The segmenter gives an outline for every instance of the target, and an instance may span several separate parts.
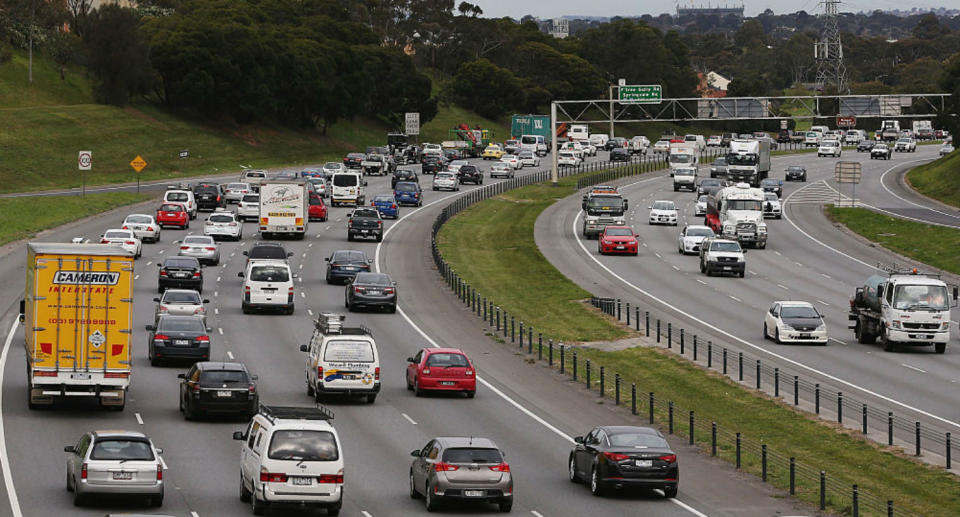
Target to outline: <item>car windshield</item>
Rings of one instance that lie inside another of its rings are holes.
[[[273,282],[287,282],[290,278],[289,269],[282,266],[255,266],[251,268],[250,281]]]
[[[176,258],[168,258],[164,264],[164,267],[185,268],[190,268],[199,269],[199,264],[197,260],[192,258],[182,258],[178,257]]]
[[[658,201],[653,204],[653,210],[675,210],[675,204],[671,201]]]
[[[153,219],[149,216],[139,215],[132,215],[125,218],[125,223],[144,224],[148,224],[152,223]]]
[[[757,211],[762,210],[762,202],[758,200],[729,200],[727,203],[727,210]]]
[[[165,204],[160,206],[160,211],[171,212],[180,212],[185,211],[181,205],[169,204]]]
[[[692,154],[684,153],[675,153],[670,155],[669,160],[670,163],[692,163],[694,158]]]
[[[388,286],[392,285],[392,280],[387,274],[379,273],[359,273],[354,280],[354,284]]]
[[[201,372],[200,382],[204,384],[226,384],[230,383],[239,384],[247,384],[249,381],[246,372],[239,370],[210,370]]]
[[[802,167],[796,166],[791,166],[787,168],[787,171],[792,172],[802,172],[804,169]]]
[[[697,201],[699,203],[697,204],[703,203],[707,203],[708,199],[708,196],[706,195],[700,195]]]
[[[179,332],[192,332],[204,334],[206,330],[203,323],[199,317],[170,317],[166,318],[161,318],[160,323],[157,328],[157,333],[174,331]]]
[[[117,460],[150,461],[155,459],[152,448],[149,443],[145,441],[120,438],[107,438],[96,441],[90,454],[90,460]]]
[[[376,209],[358,209],[353,212],[352,217],[363,218],[377,218],[379,213]]]
[[[254,246],[248,253],[248,258],[286,260],[287,256],[286,252],[281,246]]]
[[[360,251],[338,251],[332,256],[334,257],[330,260],[335,263],[342,262],[351,262],[355,263],[358,262],[366,262],[366,257],[364,252]]]
[[[194,291],[175,291],[167,290],[162,299],[162,303],[168,304],[172,303],[181,304],[201,304],[201,300],[199,294]]]
[[[530,136],[522,136],[521,139],[521,143],[524,144],[535,144],[537,141],[536,137]]]
[[[335,174],[333,177],[333,185],[339,187],[353,187],[359,185],[359,176],[352,174]]]
[[[783,306],[781,310],[781,318],[820,318],[820,315],[814,307],[810,306]]]
[[[731,252],[740,252],[741,249],[738,243],[734,242],[715,242],[711,244],[710,251]]]
[[[779,199],[775,193],[769,192],[765,194],[765,200],[770,201],[779,200]]]
[[[394,203],[395,201],[393,197],[391,196],[381,195],[379,195],[374,197],[374,202],[379,203]]]
[[[660,448],[669,449],[668,443],[662,438],[656,435],[644,433],[626,432],[608,435],[609,442],[612,447],[652,448]]]
[[[365,341],[332,341],[327,344],[323,360],[330,362],[355,362],[370,363],[374,361],[374,353],[372,343]]]
[[[329,169],[338,170],[341,168],[341,164],[337,162],[326,162],[323,166],[324,169]]]
[[[947,295],[947,291],[944,286],[930,285],[901,285],[896,287],[893,298],[894,308],[902,310],[914,308],[918,308],[932,310],[949,310]]]
[[[779,186],[779,180],[773,179],[765,179],[761,181],[761,185],[764,186]]]
[[[506,146],[511,145],[516,146],[519,142],[516,140],[508,140],[504,142],[505,147]]]
[[[728,163],[727,162],[725,158],[717,158],[713,163],[714,166],[724,166]]]
[[[382,160],[382,156],[379,154],[369,154],[368,156],[367,154],[367,159],[373,161],[378,161]]]
[[[444,450],[442,460],[444,463],[465,464],[481,463],[494,464],[502,463],[502,455],[498,449],[490,448],[472,448],[451,448]]]
[[[426,365],[439,368],[446,367],[468,367],[469,363],[464,355],[457,353],[435,353],[429,355]]]
[[[685,236],[692,237],[710,237],[714,236],[714,232],[709,228],[704,227],[700,228],[688,228]]]
[[[259,201],[259,196],[257,195],[244,195],[242,199],[242,202],[249,203],[258,203]]]
[[[824,141],[822,145],[826,147],[834,147],[839,145],[838,141],[832,140],[827,140],[829,141]]]
[[[189,197],[187,193],[177,192],[170,192],[172,193],[167,193],[166,198],[167,201],[171,201],[184,202],[188,201]]]
[[[695,175],[696,170],[694,169],[690,169],[684,168],[682,169],[676,169],[674,172],[675,176],[691,176]]]
[[[233,216],[221,214],[217,215],[213,215],[208,218],[209,221],[217,223],[227,223],[234,222]]]
[[[188,236],[183,239],[183,244],[207,244],[211,245],[215,244],[213,238],[208,236]]]
[[[719,186],[721,181],[717,180],[706,179],[701,181],[701,186]]]
[[[417,191],[416,184],[410,183],[398,183],[395,188],[396,191],[403,192],[413,192]],[[464,168],[462,172],[473,172]]]
[[[257,172],[251,171],[245,173],[245,177],[250,178],[265,178],[266,174],[263,172]]]
[[[335,461],[339,459],[339,453],[334,435],[330,431],[307,430],[276,430],[273,434],[268,452],[268,458],[276,460],[316,461]]]
[[[131,236],[130,232],[125,230],[121,231],[119,230],[117,231],[108,231],[104,234],[104,238],[109,239],[123,239],[130,238]]]
[[[604,231],[607,236],[633,236],[633,230],[626,228],[608,228]]]

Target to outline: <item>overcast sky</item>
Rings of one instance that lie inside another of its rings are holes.
[[[550,18],[569,15],[606,16],[638,16],[644,14],[658,15],[666,12],[674,13],[676,5],[675,1],[629,0],[474,0],[470,3],[478,4],[484,10],[484,17],[500,17],[507,16],[518,18],[528,14],[541,18]],[[906,2],[899,0],[844,0],[841,6],[841,11],[871,11],[877,9],[887,10],[932,7],[942,7],[960,9],[960,0],[913,0]],[[768,7],[778,14],[790,13],[802,10],[812,14],[818,10],[818,0],[745,0],[746,16],[755,16]],[[738,5],[737,1],[711,0],[684,0],[680,5],[687,6],[693,5],[697,6]]]

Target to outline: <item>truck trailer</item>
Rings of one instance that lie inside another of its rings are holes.
[[[26,285],[20,311],[24,329],[24,342],[27,363],[28,407],[32,409],[52,405],[56,398],[83,397],[96,397],[102,407],[123,410],[131,379],[132,357],[134,254],[115,245],[72,243],[28,243]]]
[[[769,141],[751,140],[733,140],[730,144],[726,159],[727,163],[727,179],[732,182],[745,182],[754,187],[759,187],[762,180],[768,177],[771,166],[771,150]]]
[[[269,180],[262,182],[260,193],[259,228],[261,235],[265,238],[276,236],[286,236],[303,239],[307,231],[309,215],[308,196],[305,182],[299,178],[295,180]]]

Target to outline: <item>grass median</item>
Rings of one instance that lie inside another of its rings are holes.
[[[947,156],[917,167],[908,172],[905,178],[909,185],[923,195],[927,196],[956,207],[960,207],[960,176],[957,172],[960,167],[960,153],[954,152]]]
[[[744,438],[765,443],[771,452],[784,457],[796,457],[799,463],[827,472],[830,480],[848,486],[857,483],[862,490],[884,499],[894,500],[899,510],[929,516],[960,516],[960,494],[956,477],[937,468],[921,464],[860,437],[857,433],[841,430],[797,411],[782,402],[743,387],[730,380],[657,348],[638,347],[612,352],[578,346],[579,360],[590,359],[594,367],[605,366],[608,380],[618,373],[628,385],[635,382],[640,393],[654,392],[659,401],[669,400],[685,411],[694,411],[699,422],[717,422],[721,431],[743,433]],[[539,251],[534,240],[534,224],[539,214],[558,199],[574,193],[576,178],[565,178],[557,188],[546,185],[528,186],[479,203],[453,218],[442,228],[437,240],[444,257],[466,282],[512,314],[534,325],[537,332],[565,342],[607,340],[628,335],[630,331],[581,302],[590,295],[554,268]],[[797,497],[811,504],[818,500],[817,482],[799,478]],[[770,467],[769,481],[782,488],[789,486],[787,470]],[[741,468],[758,475],[761,465],[756,455],[747,455]],[[850,513],[849,501],[828,499],[834,511]],[[729,444],[720,447],[719,456],[733,462],[733,453]],[[709,442],[709,432],[700,432],[697,442],[702,448]],[[685,429],[686,414],[677,417],[678,428]],[[665,409],[662,401],[657,412]]]
[[[826,209],[827,216],[832,220],[842,224],[852,231],[877,244],[917,261],[951,273],[960,275],[960,256],[956,253],[960,246],[960,230],[901,219],[863,208],[840,208],[831,206]]]
[[[84,197],[78,196],[49,196],[22,198],[0,198],[0,245],[34,236],[39,232],[89,216],[105,212],[118,207],[132,204],[150,199],[152,195],[123,192],[88,194]],[[116,221],[118,227],[122,219]]]

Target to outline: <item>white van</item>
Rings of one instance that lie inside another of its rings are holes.
[[[261,405],[258,412],[250,421],[245,431],[233,432],[233,438],[242,442],[240,456],[240,500],[251,504],[254,515],[262,515],[268,506],[281,505],[312,506],[325,509],[328,515],[338,515],[343,503],[344,463],[341,443],[337,432],[331,423],[334,417],[333,413],[324,407],[286,407]]]
[[[572,141],[585,140],[589,140],[589,129],[587,125],[579,124],[574,124],[570,126],[567,135],[568,139]]]
[[[165,191],[163,201],[165,203],[174,202],[184,204],[189,215],[189,219],[196,219],[198,210],[194,194],[191,190],[170,189]]]
[[[315,397],[318,403],[324,395],[331,394],[353,395],[365,397],[366,403],[373,403],[381,389],[379,353],[371,331],[365,327],[343,327],[344,315],[332,313],[321,313],[314,322],[314,331],[309,345],[301,345],[300,350],[307,353],[305,364],[307,395]]]
[[[541,157],[546,155],[548,151],[548,147],[543,136],[537,135],[522,135],[520,139],[520,151],[527,150],[533,152]]]
[[[695,146],[697,152],[703,152],[706,146],[706,142],[703,136],[704,135],[688,134],[684,136],[684,141]]]
[[[590,134],[589,140],[591,144],[599,149],[605,148],[606,144],[609,139],[609,135],[605,134]]]
[[[239,277],[244,278],[242,300],[242,313],[247,314],[256,309],[279,309],[289,315],[294,313],[295,305],[294,281],[295,276],[285,260],[271,260],[255,259],[248,261],[245,272],[238,273]]]
[[[331,205],[336,206],[343,204],[350,204],[358,206],[365,202],[364,187],[367,183],[362,177],[362,173],[357,170],[348,170],[334,174],[331,178]]]
[[[804,147],[819,147],[822,139],[823,134],[821,132],[813,131],[809,131],[805,133],[804,140]]]

